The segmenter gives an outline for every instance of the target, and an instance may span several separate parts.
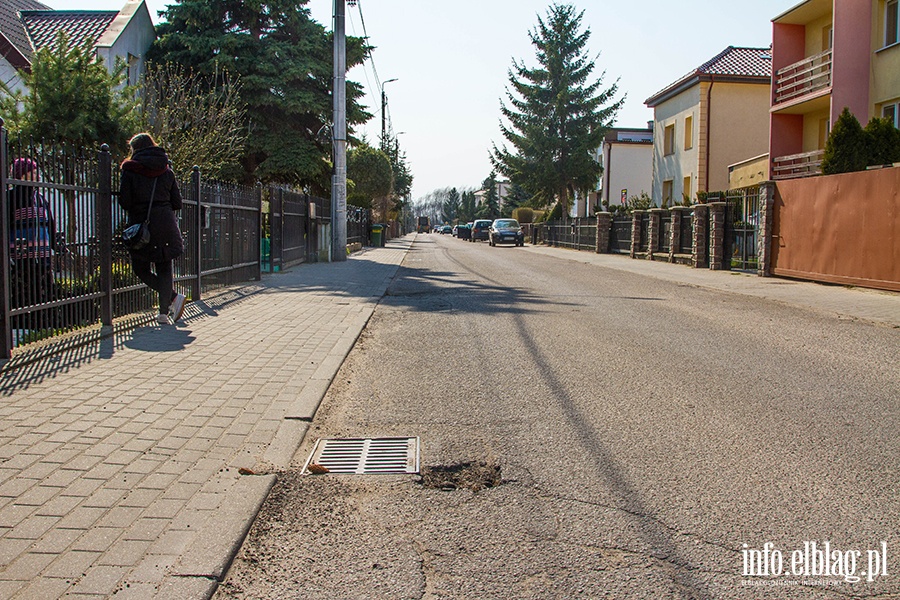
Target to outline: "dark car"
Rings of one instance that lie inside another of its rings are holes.
[[[452,227],[449,225],[443,225],[440,232],[443,234],[450,234],[452,231]]]
[[[490,238],[489,232],[492,222],[491,220],[479,219],[474,221],[471,231],[471,236],[470,241],[485,240],[489,240]]]
[[[457,238],[466,240],[470,239],[471,231],[469,224],[462,224],[462,223],[457,226],[456,231],[457,229],[456,236]]]
[[[492,224],[489,230],[489,245],[494,246],[500,243],[512,243],[518,246],[524,246],[524,233],[517,220],[513,219],[496,219]]]

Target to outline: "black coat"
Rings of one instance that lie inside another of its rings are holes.
[[[168,157],[161,147],[155,146],[135,152],[130,159],[123,162],[118,202],[128,215],[128,225],[142,223],[147,218],[150,196],[155,180],[156,186],[150,216],[151,243],[145,248],[129,251],[135,256],[151,262],[160,262],[174,259],[184,253],[184,246],[175,211],[182,209],[182,198],[173,172],[168,166]]]

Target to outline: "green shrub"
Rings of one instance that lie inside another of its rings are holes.
[[[534,223],[534,209],[527,207],[518,207],[512,211],[512,218],[516,219],[520,223]]]
[[[636,210],[647,210],[653,206],[653,202],[650,196],[646,192],[642,192],[639,196],[635,195],[628,199],[627,204],[627,210],[630,212]]]
[[[869,140],[867,146],[869,150],[868,165],[885,165],[900,162],[900,129],[896,128],[890,119],[873,117],[866,126],[864,131]]]
[[[868,164],[869,155],[867,135],[854,115],[853,115],[846,106],[835,123],[827,140],[822,165],[822,172],[826,175],[864,170]]]

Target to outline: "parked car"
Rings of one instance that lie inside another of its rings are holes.
[[[463,239],[466,240],[470,239],[471,229],[469,224],[459,224],[457,227],[456,237],[459,239]]]
[[[489,230],[489,246],[495,246],[499,243],[512,243],[518,246],[524,246],[524,233],[520,225],[516,219],[500,219],[494,220]]]
[[[452,227],[449,225],[443,225],[441,229],[441,233],[444,234],[448,234],[452,233]]]
[[[489,240],[489,232],[492,222],[491,220],[481,219],[476,219],[473,223],[470,241],[485,240]]]

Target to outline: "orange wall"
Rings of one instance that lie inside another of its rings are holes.
[[[900,291],[900,166],[887,169],[783,181],[777,182],[774,209],[772,252],[773,274],[827,282]]]

